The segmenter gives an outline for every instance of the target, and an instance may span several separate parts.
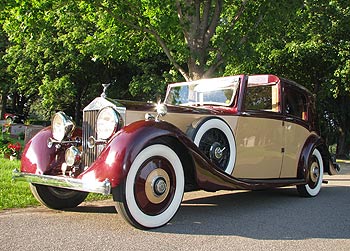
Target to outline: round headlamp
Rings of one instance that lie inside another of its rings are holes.
[[[67,165],[67,166],[71,166],[78,165],[80,163],[81,159],[81,153],[77,147],[73,146],[72,146],[66,150],[65,155],[65,161]]]
[[[118,130],[118,127],[120,122],[120,118],[119,114],[116,110],[111,107],[107,107],[102,109],[99,113],[97,117],[96,126],[97,135],[97,139],[107,140],[108,139]]]
[[[52,119],[52,128],[53,138],[56,140],[61,141],[66,138],[71,136],[72,133],[75,127],[75,125],[73,121],[64,113],[63,112],[59,112],[55,114]]]

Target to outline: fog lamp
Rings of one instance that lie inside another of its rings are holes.
[[[68,167],[69,166],[75,166],[80,164],[81,160],[81,153],[77,147],[73,146],[72,146],[68,148],[65,153],[65,161]]]

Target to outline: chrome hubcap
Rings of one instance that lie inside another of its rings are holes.
[[[151,202],[155,204],[158,204],[165,200],[170,190],[170,178],[167,172],[160,168],[156,168],[158,169],[155,169],[148,175],[145,183],[145,187],[144,187],[147,199]]]
[[[220,143],[216,142],[210,147],[210,158],[213,159],[219,160],[223,157],[223,153],[226,148],[225,147],[221,147]]]
[[[160,196],[165,193],[167,186],[165,179],[162,177],[156,177],[154,180],[153,184],[152,184],[154,192],[154,193],[156,196]]]
[[[320,175],[320,171],[319,167],[317,163],[313,163],[311,167],[310,173],[310,177],[312,182],[315,183],[318,181]]]

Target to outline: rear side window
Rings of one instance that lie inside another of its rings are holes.
[[[307,99],[304,93],[294,88],[292,88],[288,86],[287,85],[284,89],[285,102],[285,106],[284,110],[286,114],[295,117],[299,118],[306,121],[308,118]]]
[[[262,85],[249,85],[248,83],[248,86],[245,98],[244,107],[245,105],[245,110],[263,111],[276,112],[280,112],[279,92],[278,89],[279,85],[278,84]]]

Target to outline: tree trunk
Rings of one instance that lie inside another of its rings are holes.
[[[349,156],[349,152],[350,148],[348,142],[347,143],[347,138],[348,134],[347,131],[345,131],[341,129],[339,129],[339,133],[340,131],[337,141],[337,145],[336,154],[338,158],[348,158]]]
[[[217,68],[218,65],[222,63],[220,52],[219,48],[211,48],[210,41],[214,35],[217,26],[219,22],[223,4],[223,0],[190,1],[190,0],[182,2],[178,0],[176,2],[179,21],[183,28],[183,34],[189,50],[189,58],[187,63],[188,69],[188,74],[183,74],[187,81],[190,80],[197,80],[205,77],[209,77],[213,74],[213,70]],[[207,64],[208,56],[208,50],[215,50],[218,59],[209,68]]]
[[[191,57],[188,62],[188,68],[189,72],[190,80],[197,80],[202,78],[204,73],[204,67],[202,65],[198,65],[195,58]]]
[[[0,97],[1,99],[0,103],[1,102],[0,116],[0,120],[4,119],[4,115],[6,107],[7,99],[7,93],[3,92],[2,92]]]
[[[337,98],[337,102],[339,110],[339,112],[338,117],[339,115],[338,122],[339,122],[338,129],[337,149],[336,151],[337,157],[343,158],[347,158],[349,157],[350,147],[350,141],[348,138],[350,135],[350,117],[348,112],[345,111],[347,111],[350,104],[350,101],[347,95],[342,95]]]

